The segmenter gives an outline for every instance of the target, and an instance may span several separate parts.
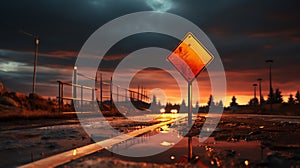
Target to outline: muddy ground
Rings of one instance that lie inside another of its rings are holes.
[[[198,138],[198,133],[206,117],[198,117],[191,133],[194,135],[193,140],[193,158],[189,164],[187,160],[187,138],[184,138],[172,148],[163,153],[148,157],[140,158],[133,158],[120,156],[105,150],[99,152],[62,166],[63,167],[192,167],[250,167],[283,167],[300,166],[300,122],[292,117],[288,118],[256,117],[240,115],[231,115],[222,117],[215,132],[204,142],[200,143]],[[12,120],[10,121],[1,121],[0,138],[1,142],[0,151],[0,167],[13,167],[43,158],[68,150],[88,144],[93,142],[81,127],[76,118],[72,117],[67,119]],[[119,120],[122,125],[120,128],[128,131],[129,123],[123,122],[124,118],[109,118],[113,121]]]

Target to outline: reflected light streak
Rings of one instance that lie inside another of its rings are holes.
[[[72,155],[75,156],[76,156],[77,152],[77,149],[74,149]]]
[[[160,143],[160,145],[164,146],[168,147],[166,146],[170,146],[175,145],[175,143],[164,141]]]

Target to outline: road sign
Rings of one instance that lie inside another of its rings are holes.
[[[175,49],[167,58],[181,74],[190,84],[208,64],[212,61],[214,57],[213,56],[190,31],[181,42]]]

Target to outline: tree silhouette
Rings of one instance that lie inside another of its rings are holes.
[[[199,108],[199,102],[197,100],[195,106],[196,110],[200,109]]]
[[[288,100],[288,104],[295,104],[295,101],[292,94],[291,93]]]
[[[208,103],[207,101],[208,106],[215,106],[214,100],[212,95],[210,95],[209,99]]]
[[[251,99],[250,98],[249,105],[258,105],[258,100],[256,97]]]
[[[231,107],[238,106],[238,103],[235,101],[237,100],[235,96],[232,97],[232,102],[230,104]]]
[[[184,99],[183,98],[181,105],[182,107],[186,107],[186,104]]]
[[[199,112],[199,101],[196,101],[194,110],[193,111],[197,113]]]
[[[156,95],[153,95],[152,101],[152,105],[157,105],[157,99]]]
[[[270,93],[268,95],[267,103],[270,104],[271,103],[275,103],[275,98],[274,93],[272,88],[270,88]]]
[[[281,96],[281,91],[278,89],[276,89],[274,97],[275,103],[282,103],[283,101],[282,94]]]
[[[158,104],[158,106],[161,107],[161,103],[159,99]]]
[[[223,102],[221,99],[218,104],[218,107],[222,107],[223,108],[224,107]]]
[[[299,91],[297,91],[295,97],[295,102],[298,104],[300,104],[300,95]]]

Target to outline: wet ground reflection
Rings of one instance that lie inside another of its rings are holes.
[[[211,137],[200,137],[197,135],[207,116],[202,115],[197,117],[195,116],[196,122],[191,133],[194,134],[192,139],[192,147],[193,153],[191,161],[192,165],[215,167],[267,167],[282,166],[286,167],[295,166],[300,164],[299,160],[300,155],[298,138],[300,138],[300,126],[299,118],[293,118],[292,122],[289,122],[289,118],[277,116],[273,117],[266,116],[230,115],[223,116],[217,128],[214,132]],[[150,151],[156,148],[164,149],[174,144],[173,147],[159,154],[147,157],[126,157],[114,154],[107,151],[103,151],[89,157],[94,159],[106,157],[106,156],[113,157],[128,161],[152,163],[179,165],[188,163],[188,137],[185,137],[180,131],[176,131],[177,127],[184,129],[184,123],[180,122],[163,127],[143,136],[144,138],[142,141],[127,143],[127,146],[112,147],[116,150],[129,152],[130,151],[138,155],[144,151]],[[202,138],[207,139],[203,142],[199,142]]]
[[[194,135],[192,139],[193,149],[193,154],[191,163],[195,165],[215,167],[239,167],[244,166],[267,167],[282,166],[287,167],[300,165],[300,145],[299,141],[300,137],[300,117],[245,115],[224,115],[214,133],[205,141],[200,144],[199,139],[207,137],[199,137],[198,133],[207,117],[214,117],[212,116],[198,115],[193,117],[196,121],[191,132]],[[2,130],[0,133],[1,146],[0,144],[0,155],[2,162],[2,166],[10,167],[22,164],[68,150],[76,148],[93,142],[84,131],[79,123],[73,121],[68,124],[22,129]],[[112,158],[117,158],[128,161],[177,165],[184,164],[186,165],[188,161],[188,137],[185,137],[180,130],[185,128],[186,121],[180,121],[174,124],[167,125],[141,136],[137,139],[127,141],[118,145],[112,146],[112,151],[117,151],[121,153],[130,151],[138,155],[146,151],[162,150],[162,153],[147,157],[126,157],[114,154],[107,150],[100,151],[73,163],[69,163],[65,166],[75,167],[79,162],[94,161],[107,157]],[[125,121],[124,118],[109,118],[113,125],[125,133],[141,128],[140,126]],[[100,126],[102,121],[93,121],[93,118],[89,118],[83,123],[87,125],[95,126],[93,122],[98,122],[98,129],[104,129]],[[185,114],[175,115],[157,116],[157,120],[164,121]],[[105,139],[110,138],[111,133],[107,132],[105,135],[101,135],[100,139]],[[173,146],[170,150],[166,148]]]

